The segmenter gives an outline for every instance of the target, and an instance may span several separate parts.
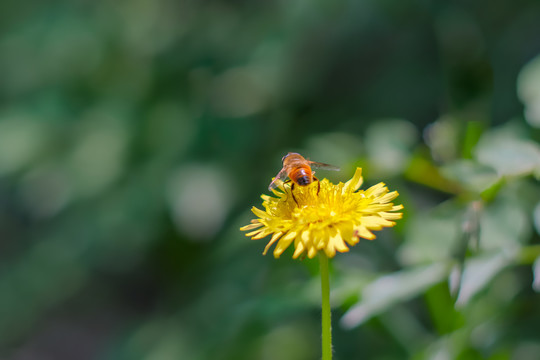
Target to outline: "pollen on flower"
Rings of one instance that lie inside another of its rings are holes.
[[[403,209],[403,205],[395,205],[391,202],[399,195],[397,191],[390,192],[383,182],[364,190],[358,190],[363,182],[361,167],[357,169],[352,179],[345,183],[333,184],[326,179],[321,180],[319,185],[315,182],[307,186],[296,186],[292,191],[290,186],[279,181],[277,190],[273,190],[275,197],[262,195],[264,211],[253,206],[252,212],[258,217],[239,230],[248,231],[245,235],[255,240],[272,235],[264,250],[265,255],[272,245],[276,244],[273,254],[277,258],[294,242],[293,259],[305,253],[311,259],[321,250],[329,257],[334,257],[337,252],[346,252],[362,238],[370,240],[376,239],[373,231],[396,225],[394,221],[402,217],[402,213],[396,211]]]

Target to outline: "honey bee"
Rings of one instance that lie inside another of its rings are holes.
[[[295,184],[302,186],[306,186],[310,184],[314,181],[319,181],[314,175],[315,173],[311,168],[318,168],[327,170],[340,171],[339,167],[323,163],[311,161],[296,153],[290,152],[281,159],[283,164],[282,168],[270,184],[269,186],[269,190],[275,189],[277,186],[277,181],[282,180],[288,177],[293,183],[291,186],[291,192],[294,188]]]

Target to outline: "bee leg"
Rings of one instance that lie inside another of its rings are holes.
[[[291,195],[296,204],[298,205],[298,203],[293,193],[294,188],[295,184],[294,181],[293,183],[290,179],[286,181],[283,183],[288,183],[292,182],[292,183],[290,187],[291,191]]]
[[[294,181],[291,186],[291,194],[293,199],[297,205],[297,206],[299,205],[295,197],[293,192],[295,184]]]
[[[318,196],[320,189],[320,183],[319,179],[314,176],[313,179],[317,181],[318,188],[317,193]]]

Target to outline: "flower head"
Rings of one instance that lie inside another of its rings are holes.
[[[296,258],[306,251],[308,258],[313,258],[319,251],[323,251],[329,257],[334,257],[337,252],[348,252],[348,246],[354,246],[362,238],[372,240],[376,238],[372,231],[394,226],[396,220],[401,218],[402,214],[396,211],[401,210],[404,206],[391,203],[398,195],[397,191],[389,192],[385,184],[379,183],[366,190],[359,190],[363,181],[361,168],[357,168],[353,178],[346,183],[332,184],[326,179],[304,186],[297,186],[293,189],[281,181],[274,193],[277,197],[262,195],[264,211],[253,206],[252,211],[258,218],[251,221],[249,225],[239,228],[243,231],[251,231],[245,234],[255,240],[273,235],[262,254],[266,254],[272,244],[277,243],[273,253],[277,259],[294,241],[295,250],[292,258]]]

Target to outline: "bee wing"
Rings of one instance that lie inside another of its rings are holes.
[[[283,168],[275,177],[270,184],[268,188],[270,191],[278,187],[277,182],[279,180],[283,180],[287,177],[287,173],[285,169]]]
[[[315,169],[321,169],[333,171],[340,171],[340,168],[336,166],[324,163],[315,162],[313,161],[308,161],[310,162],[310,166]]]

